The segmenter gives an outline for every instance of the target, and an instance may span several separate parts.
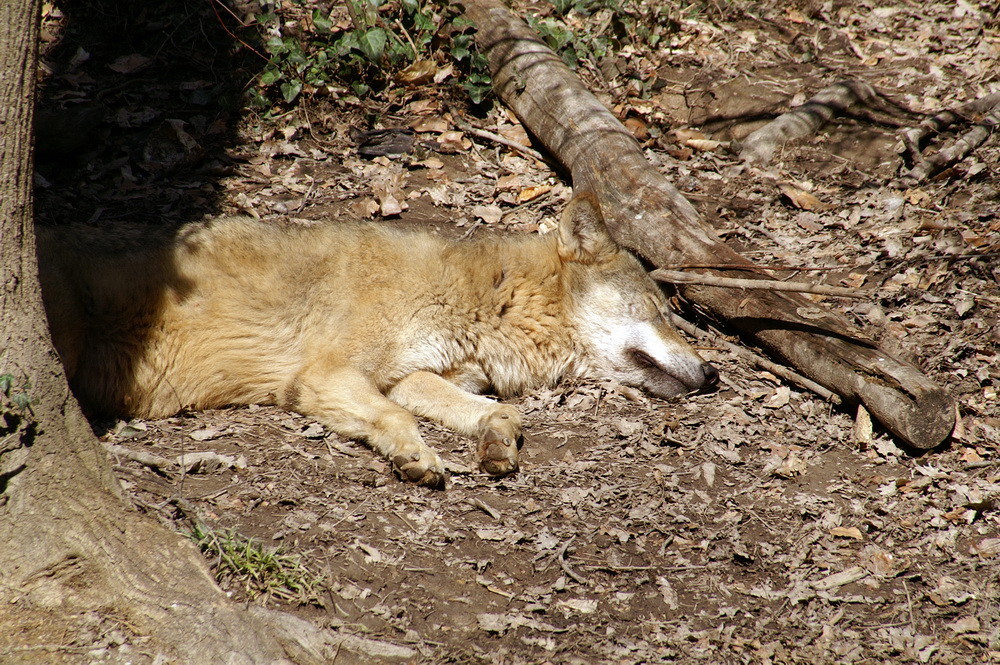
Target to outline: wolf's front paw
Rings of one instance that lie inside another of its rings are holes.
[[[445,489],[447,475],[443,463],[438,455],[430,449],[426,449],[409,456],[403,455],[397,455],[392,460],[397,475],[402,479],[435,489]]]
[[[518,468],[518,451],[523,443],[523,439],[521,435],[520,416],[513,407],[499,410],[486,419],[478,450],[481,469],[492,476],[504,476],[516,472]]]

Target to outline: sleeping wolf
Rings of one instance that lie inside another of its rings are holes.
[[[115,251],[101,239],[57,240],[58,231],[40,230],[41,283],[53,337],[77,397],[91,413],[154,418],[182,411],[238,404],[276,404],[312,417],[342,436],[364,440],[390,460],[401,477],[428,486],[443,487],[447,473],[441,459],[420,437],[414,413],[479,439],[479,463],[486,472],[498,476],[516,471],[522,424],[515,408],[479,395],[488,391],[503,397],[556,383],[562,377],[609,377],[665,398],[712,386],[718,375],[667,323],[665,298],[635,257],[619,248],[607,233],[595,197],[584,193],[570,203],[555,234],[525,238],[493,238],[457,243],[424,234],[402,232],[364,223],[314,226],[271,224],[244,218],[225,218],[189,226],[162,248]]]

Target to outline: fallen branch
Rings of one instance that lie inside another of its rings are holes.
[[[996,92],[968,102],[957,108],[943,111],[921,121],[917,127],[908,128],[902,131],[901,136],[906,152],[914,167],[925,161],[922,154],[923,144],[928,137],[938,134],[944,131],[960,119],[986,114],[995,109],[1000,103],[1000,92]]]
[[[822,126],[836,115],[840,114],[856,104],[865,103],[877,98],[878,94],[866,83],[858,81],[844,81],[829,86],[801,105],[776,118],[763,127],[753,132],[743,140],[739,156],[743,161],[762,163],[769,162],[775,152],[783,145],[789,141],[813,135]]]
[[[113,456],[134,461],[160,473],[164,473],[176,467],[175,462],[166,458],[150,453],[139,451],[133,451],[123,446],[104,442],[103,447]]]
[[[867,298],[870,294],[852,288],[793,281],[785,281],[766,279],[750,279],[730,278],[704,273],[692,273],[663,269],[657,269],[649,273],[655,280],[678,284],[697,284],[739,289],[760,289],[776,291],[808,293],[858,299]]]
[[[588,580],[574,571],[565,558],[569,546],[575,538],[574,536],[568,539],[561,547],[557,554],[557,558],[561,568],[568,577],[581,584],[588,585]]]
[[[786,367],[772,362],[749,350],[732,343],[715,334],[700,328],[676,314],[672,313],[670,319],[672,324],[697,339],[720,346],[757,366],[770,372],[786,380],[814,393],[821,398],[837,405],[843,404],[840,397],[817,383]]]
[[[592,191],[600,201],[609,229],[619,243],[639,253],[657,267],[682,264],[729,264],[735,268],[728,276],[753,278],[757,276],[751,262],[724,244],[672,184],[648,163],[633,136],[589,91],[533,31],[497,0],[466,0],[466,16],[478,26],[477,42],[490,63],[496,93],[571,174],[574,189]],[[861,403],[901,440],[918,448],[932,448],[946,439],[955,424],[954,403],[947,393],[912,366],[878,348],[841,315],[826,309],[815,317],[816,305],[800,295],[757,290],[734,298],[732,290],[702,285],[680,286],[681,293],[705,311],[753,338],[761,347],[849,403]]]
[[[933,175],[953,166],[965,158],[985,141],[1000,123],[1000,93],[995,93],[973,101],[957,110],[943,112],[921,123],[921,126],[904,132],[903,137],[904,144],[914,164],[913,168],[899,179],[902,186],[913,186],[924,181]],[[920,147],[920,142],[932,132],[939,132],[951,125],[960,117],[967,117],[974,115],[983,115],[967,133],[955,140],[952,144],[941,149],[929,159],[924,159]]]

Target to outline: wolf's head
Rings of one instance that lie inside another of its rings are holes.
[[[572,298],[572,316],[578,344],[582,347],[584,357],[580,367],[581,375],[597,378],[613,378],[625,384],[642,388],[659,397],[669,397],[708,388],[718,381],[718,373],[714,366],[703,361],[692,347],[683,340],[667,319],[667,302],[661,289],[648,275],[639,261],[613,241],[605,227],[596,197],[588,192],[575,197],[564,212],[558,230],[558,251],[569,269]]]

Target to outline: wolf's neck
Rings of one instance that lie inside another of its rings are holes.
[[[565,269],[555,250],[555,244],[548,238],[530,238],[517,243],[481,241],[463,248],[469,255],[463,257],[463,265],[475,268],[466,274],[472,309],[467,341],[475,347],[475,353],[494,390],[501,395],[512,395],[543,386],[552,385],[565,375],[576,373],[577,358],[571,317],[571,305]]]

